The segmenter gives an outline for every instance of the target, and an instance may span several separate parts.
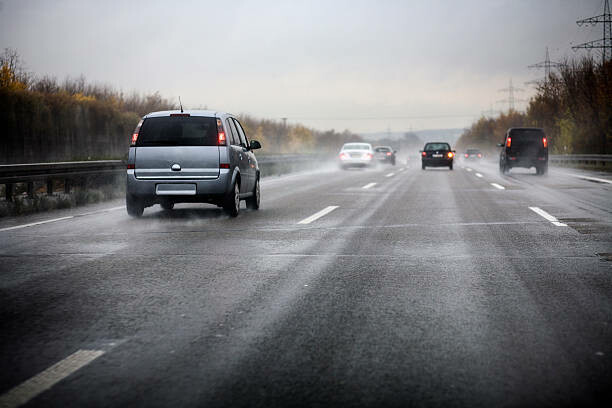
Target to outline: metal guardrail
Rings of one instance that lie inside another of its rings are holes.
[[[101,161],[83,161],[48,163],[18,164],[0,165],[0,184],[5,184],[5,197],[7,201],[12,201],[15,193],[15,183],[27,183],[27,194],[31,199],[34,195],[34,182],[46,182],[46,192],[49,196],[54,193],[54,180],[63,180],[64,192],[68,194],[77,180],[90,176],[120,174],[126,171],[125,160],[103,160]],[[299,163],[313,162],[324,159],[318,155],[262,155],[256,159],[267,170],[272,167],[282,167],[284,172],[294,164]]]
[[[549,162],[555,164],[581,164],[595,166],[599,165],[604,166],[608,166],[611,161],[612,163],[612,155],[605,155],[583,154],[579,154],[575,155],[549,155]]]

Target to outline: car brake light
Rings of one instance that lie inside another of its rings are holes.
[[[543,147],[546,148],[547,148],[547,138],[545,137],[542,138]]]
[[[451,158],[455,155],[451,152],[448,152],[447,155],[448,158]]]
[[[426,157],[426,155],[427,155],[425,151],[422,152],[422,157]]]
[[[136,143],[139,135],[139,132],[143,123],[143,120],[140,120],[135,129],[132,135],[131,140],[131,146],[135,146]]]
[[[347,159],[347,155],[344,153],[339,153],[341,154],[339,156],[341,160],[343,160]]]
[[[370,153],[367,153],[366,156],[366,158],[370,159],[374,156]]]
[[[512,137],[508,136],[506,142],[506,147],[511,147],[511,138]]]
[[[127,164],[127,168],[128,170],[133,169],[131,170],[135,169],[135,164]]]
[[[470,155],[466,153],[465,155],[464,153],[465,158],[468,158],[469,156]]]
[[[176,114],[171,114],[168,116],[173,117],[190,117],[190,114],[186,113],[174,113]]]
[[[478,156],[480,159],[482,156],[482,154],[479,153]]]
[[[222,163],[218,166],[223,169],[228,169],[230,168],[230,164],[228,163]]]
[[[226,135],[224,131],[223,125],[221,119],[217,118],[218,139],[218,145],[226,145]]]
[[[386,154],[387,156],[391,156],[393,154],[391,152],[387,152]]]

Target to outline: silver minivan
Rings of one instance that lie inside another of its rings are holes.
[[[238,216],[241,200],[245,200],[248,209],[258,209],[260,204],[260,172],[253,150],[261,148],[260,142],[253,140],[249,141],[240,122],[231,114],[212,111],[179,111],[152,112],[143,117],[132,134],[127,163],[126,205],[128,214],[137,217],[142,215],[145,207],[160,204],[165,210],[171,210],[177,202],[199,202],[215,204],[224,208],[231,216]]]

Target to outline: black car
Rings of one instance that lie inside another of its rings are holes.
[[[426,143],[424,148],[421,152],[422,168],[424,171],[426,167],[448,167],[451,171],[453,168],[453,164],[454,152],[448,143],[439,142]]]
[[[374,149],[374,155],[378,162],[385,163],[389,163],[395,166],[396,162],[396,151],[389,146],[375,146]]]
[[[537,175],[544,175],[548,169],[548,140],[543,130],[539,128],[511,128],[507,130],[504,142],[497,145],[503,148],[500,154],[500,160],[499,164],[500,172],[504,174],[508,173],[511,168],[517,167],[528,168],[535,167]]]

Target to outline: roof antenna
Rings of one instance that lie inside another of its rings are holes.
[[[185,112],[183,110],[181,99],[179,95],[178,100],[179,98],[180,109],[181,113]]]

